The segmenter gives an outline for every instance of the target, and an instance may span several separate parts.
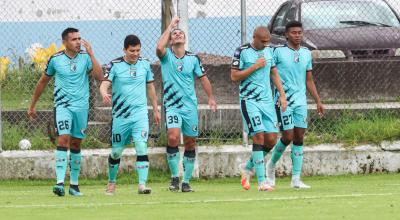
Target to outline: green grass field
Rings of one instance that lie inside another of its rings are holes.
[[[245,220],[260,219],[375,219],[383,220],[390,219],[399,219],[400,195],[400,174],[381,174],[377,175],[368,175],[325,177],[312,177],[304,178],[305,182],[313,187],[309,190],[296,190],[289,188],[289,178],[277,179],[277,189],[273,192],[257,192],[254,181],[250,191],[245,191],[241,189],[238,178],[203,180],[193,180],[192,185],[196,192],[187,194],[181,193],[173,193],[166,190],[167,184],[167,177],[156,179],[149,184],[153,190],[153,195],[138,195],[132,178],[124,177],[117,188],[117,194],[112,197],[104,196],[105,179],[81,181],[81,191],[85,193],[85,197],[77,198],[69,196],[57,197],[51,194],[52,181],[0,181],[0,218],[9,220],[26,219],[32,220],[61,219],[75,220],[82,219],[186,219],[241,219]]]

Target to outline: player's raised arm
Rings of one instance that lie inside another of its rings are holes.
[[[266,62],[264,57],[257,59],[256,63],[249,67],[249,68],[242,70],[240,68],[240,51],[236,50],[235,53],[234,57],[232,61],[231,68],[231,80],[235,82],[237,82],[241,81],[245,79],[254,72],[260,68],[265,67],[266,63]]]
[[[45,74],[43,74],[37,83],[32,97],[31,104],[28,110],[28,116],[32,119],[37,117],[35,108],[36,104],[44,89],[48,84],[51,79],[51,77],[50,77]]]
[[[179,17],[175,16],[171,21],[169,25],[165,30],[161,36],[157,44],[156,51],[157,56],[160,58],[164,56],[166,52],[166,48],[168,45],[169,40],[170,36],[170,32],[175,28],[176,28],[179,22]]]
[[[101,66],[96,59],[93,52],[92,48],[90,44],[87,40],[82,40],[82,44],[85,48],[91,60],[92,66],[92,70],[91,72],[95,79],[99,80],[103,80],[103,72]]]
[[[320,118],[321,117],[324,115],[325,111],[324,107],[321,101],[319,96],[313,79],[312,72],[313,71],[307,71],[306,76],[306,85],[307,89],[310,93],[311,95],[314,99],[317,105],[317,110],[319,114]]]
[[[280,77],[278,71],[276,67],[275,67],[271,69],[271,78],[275,86],[279,93],[279,98],[278,103],[281,108],[281,109],[283,113],[286,109],[287,105],[286,95],[284,91]]]

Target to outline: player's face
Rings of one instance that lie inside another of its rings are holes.
[[[288,33],[287,31],[286,36],[288,40],[288,41],[295,45],[300,45],[303,39],[303,29],[300,27],[291,27],[293,28],[289,28]]]
[[[262,33],[264,34],[256,35],[253,38],[253,46],[257,48],[255,49],[261,50],[268,46],[268,45],[270,41],[270,35],[267,33]]]
[[[170,37],[171,45],[182,44],[186,43],[185,42],[185,34],[182,30],[176,29],[178,30],[174,30],[171,34]]]
[[[81,50],[81,39],[80,34],[79,32],[75,32],[73,33],[69,33],[66,39],[63,40],[64,47],[71,51],[78,52]]]
[[[136,62],[140,55],[141,47],[141,45],[139,44],[134,46],[129,45],[128,48],[124,49],[125,57],[125,59],[129,62]]]

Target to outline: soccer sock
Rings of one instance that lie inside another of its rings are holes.
[[[167,146],[167,160],[169,168],[171,173],[171,177],[178,177],[179,175],[179,162],[180,158],[179,149],[176,145],[176,147],[173,147]]]
[[[279,159],[280,159],[288,144],[285,144],[280,138],[279,140],[273,149],[271,159],[272,163],[275,165]]]
[[[120,158],[114,160],[110,154],[108,160],[109,165],[108,180],[111,183],[115,183],[116,181],[117,176],[120,162]]]
[[[140,185],[145,185],[147,181],[149,170],[149,161],[147,153],[147,143],[142,141],[141,142],[137,141],[136,143],[135,141],[135,147],[137,156],[136,165],[136,171],[138,175],[138,181]]]
[[[80,172],[81,164],[81,154],[80,149],[76,150],[72,149],[70,151],[70,184],[73,185],[78,185],[78,180]]]
[[[149,168],[149,160],[147,155],[143,155],[141,156],[137,156],[136,167],[136,171],[138,174],[139,184],[142,185],[146,185],[147,180],[148,176]]]
[[[57,184],[64,183],[65,176],[66,174],[68,160],[67,162],[67,148],[57,146],[57,150],[55,152],[55,162],[56,174]]]
[[[265,149],[264,145],[257,144],[253,144],[252,157],[254,165],[257,178],[258,182],[258,184],[260,184],[265,181],[265,174],[264,155],[263,150]]]
[[[246,167],[245,165],[246,170],[251,171],[254,167],[253,159],[252,156],[249,158],[250,159],[246,161]],[[263,151],[264,159],[265,157],[268,153],[269,153],[270,149],[265,148]]]
[[[184,173],[183,178],[183,182],[185,183],[189,183],[191,177],[194,169],[195,156],[196,156],[195,150],[188,151],[190,150],[185,150],[184,154],[183,163]]]
[[[292,178],[297,178],[299,179],[301,174],[303,158],[303,146],[301,145],[297,145],[293,144],[292,147],[291,155],[292,163]]]

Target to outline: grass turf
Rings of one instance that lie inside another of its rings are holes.
[[[52,181],[0,181],[0,207],[1,219],[42,219],[105,219],[109,220],[118,219],[244,219],[386,219],[398,219],[398,212],[400,205],[400,174],[381,174],[375,175],[339,176],[331,177],[312,177],[304,178],[305,182],[313,187],[309,190],[296,190],[289,188],[289,178],[277,179],[277,189],[273,192],[257,192],[254,181],[250,191],[245,191],[241,189],[238,178],[203,180],[195,180],[191,184],[196,191],[195,193],[173,193],[166,190],[168,183],[165,177],[153,179],[149,185],[153,190],[152,195],[137,195],[135,186],[129,178],[122,179],[117,187],[117,194],[112,197],[104,196],[105,179],[81,181],[81,190],[86,196],[79,198],[68,196],[62,197],[55,197],[51,192]]]

